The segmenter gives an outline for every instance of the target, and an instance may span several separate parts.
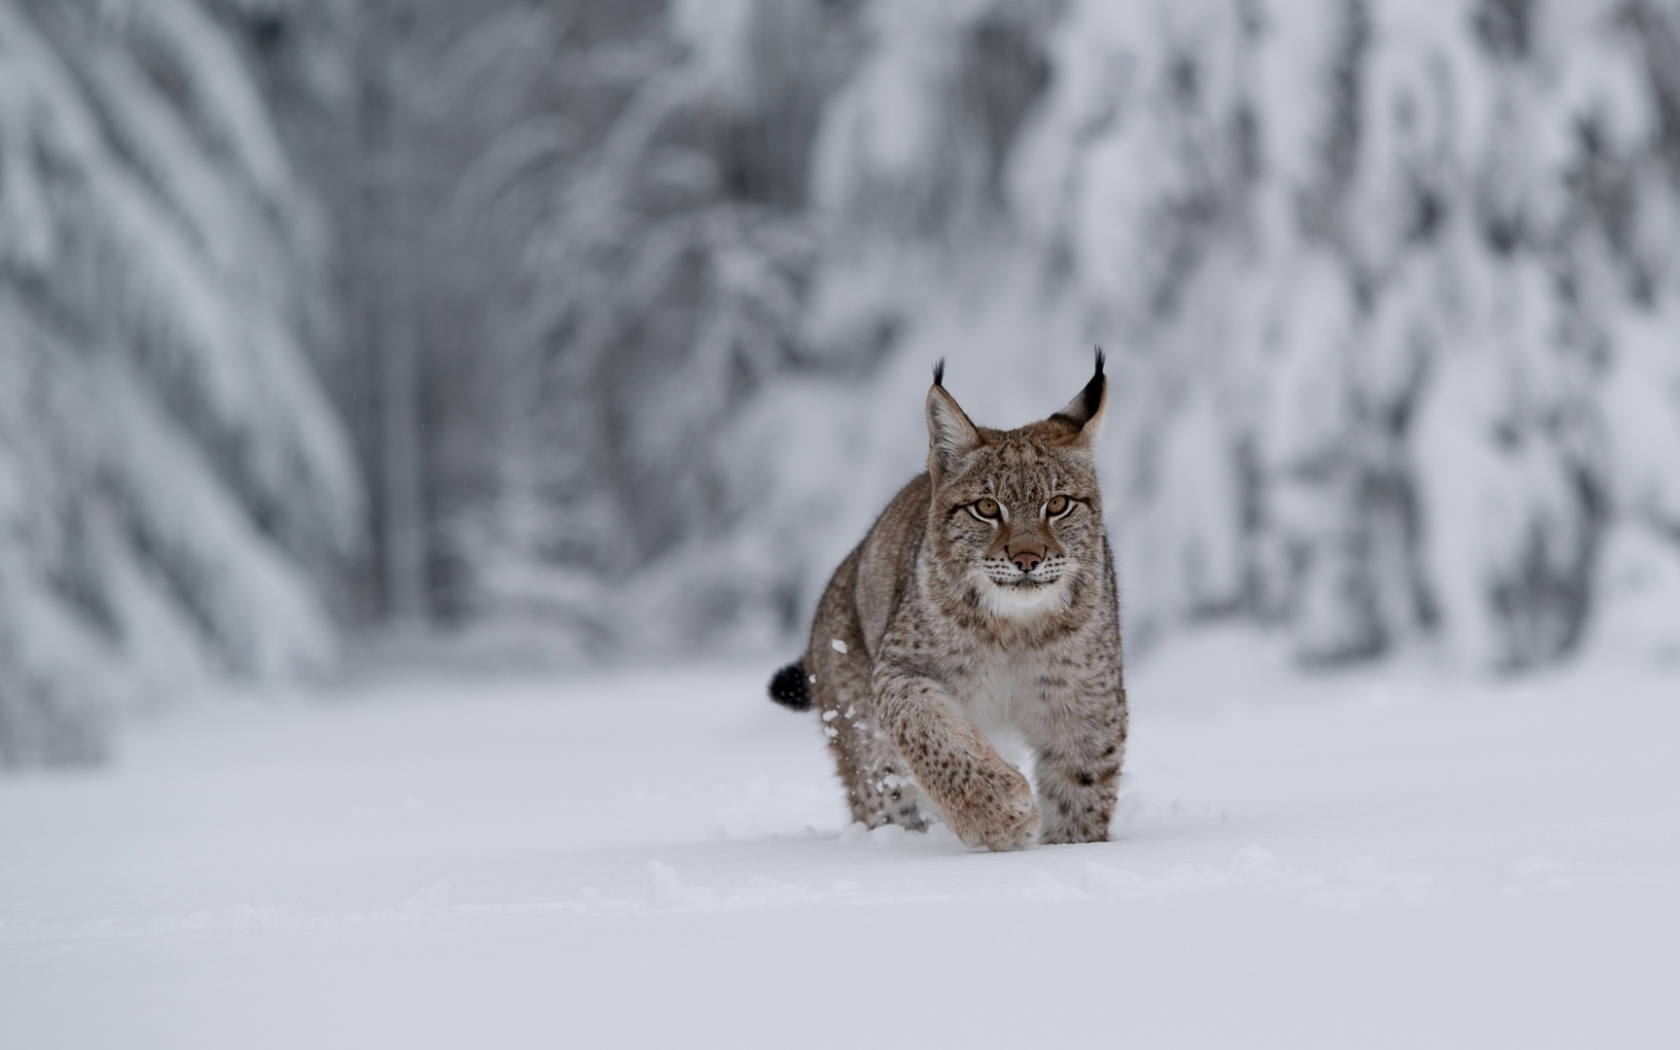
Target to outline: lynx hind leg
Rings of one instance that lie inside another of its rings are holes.
[[[815,681],[811,683],[812,698],[846,792],[853,820],[872,828],[893,824],[912,830],[926,830],[928,807],[908,768],[874,716],[870,666],[855,631],[844,631],[840,641],[848,650],[843,654],[830,644],[828,653],[808,656],[808,665],[816,667]]]

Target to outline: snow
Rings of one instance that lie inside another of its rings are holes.
[[[1680,671],[1598,660],[1541,678],[1483,681],[1443,676],[1421,662],[1309,679],[1290,671],[1286,643],[1220,629],[1168,642],[1131,679],[1133,734],[1113,842],[997,855],[966,851],[943,827],[926,834],[849,827],[815,718],[790,714],[763,698],[766,666],[693,666],[527,677],[384,677],[322,691],[201,702],[132,734],[118,762],[96,773],[23,775],[0,782],[0,1041],[9,1046],[647,1046],[726,1042],[733,1046],[1018,1045],[1481,1047],[1674,1046],[1680,1034],[1680,778],[1671,750],[1680,733]]]

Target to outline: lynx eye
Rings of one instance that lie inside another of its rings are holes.
[[[988,497],[982,499],[971,505],[976,516],[984,520],[994,521],[999,518],[1001,511],[999,503],[994,499]]]
[[[1059,517],[1069,509],[1071,501],[1064,495],[1056,495],[1049,500],[1045,508],[1047,516],[1051,518]]]

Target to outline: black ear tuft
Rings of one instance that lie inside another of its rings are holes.
[[[943,357],[935,363],[933,374],[933,386],[942,386],[943,375],[945,363]]]
[[[1083,390],[1082,394],[1087,418],[1095,415],[1101,404],[1104,371],[1105,355],[1101,347],[1097,346],[1095,350],[1095,369],[1093,377]]]
[[[773,675],[768,688],[769,696],[776,702],[795,711],[804,711],[810,709],[812,703],[809,686],[809,680],[802,662],[796,662],[780,669]]]
[[[1106,382],[1104,374],[1105,356],[1101,348],[1096,347],[1094,357],[1094,374],[1084,387],[1059,411],[1049,418],[1069,426],[1086,440],[1094,439],[1101,432]]]

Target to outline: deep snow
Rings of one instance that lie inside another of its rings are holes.
[[[0,782],[0,1047],[932,1046],[1653,1047],[1680,1044],[1680,671],[1576,668],[1541,680],[1472,684],[1409,668],[1302,680],[1262,641],[1218,635],[1181,642],[1132,674],[1134,731],[1113,843],[992,855],[967,851],[941,828],[927,835],[849,830],[815,719],[779,710],[762,696],[769,667],[685,668],[524,679],[381,679],[326,694],[200,705],[132,734],[116,766],[97,774],[33,774]]]

